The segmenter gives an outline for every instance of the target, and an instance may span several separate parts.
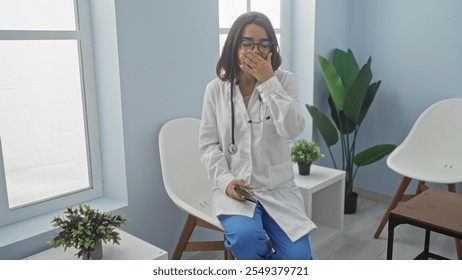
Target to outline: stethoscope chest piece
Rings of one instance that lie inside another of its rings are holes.
[[[236,154],[238,150],[238,146],[236,144],[230,143],[228,146],[228,152],[231,154]]]

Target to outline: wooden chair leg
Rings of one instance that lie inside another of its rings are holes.
[[[426,186],[424,181],[419,181],[416,191],[416,195],[420,194],[424,191],[428,189],[428,187]]]
[[[225,248],[224,253],[224,259],[227,260],[234,260],[234,257],[231,251],[232,250],[229,250]],[[224,240],[223,242],[227,241],[226,240],[226,235],[224,235]]]
[[[412,179],[408,177],[403,177],[391,202],[384,214],[380,223],[378,226],[374,235],[374,238],[378,238],[380,235],[382,231],[388,220],[389,215],[390,211],[394,209],[402,198],[406,190]]]
[[[228,260],[234,260],[234,257],[231,251],[230,250],[226,250],[225,253],[225,259]]]
[[[462,260],[462,241],[459,239],[455,239],[455,244],[456,248],[457,256],[459,260]],[[451,192],[456,192],[456,188],[455,184],[448,184],[448,191]]]
[[[458,239],[455,239],[456,249],[458,260],[462,260],[462,240]]]
[[[186,247],[194,229],[196,225],[196,217],[192,216],[193,215],[188,215],[187,219],[184,225],[183,229],[172,257],[172,260],[180,260],[183,253]]]

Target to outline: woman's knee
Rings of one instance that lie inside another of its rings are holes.
[[[220,218],[225,229],[226,238],[225,245],[227,249],[231,250],[234,256],[238,259],[265,259],[269,257],[272,252],[267,240],[265,232],[262,227],[258,227],[258,223],[253,223],[245,220],[248,217],[240,217],[240,222],[235,219],[230,219],[234,221],[223,221],[227,219]]]
[[[252,229],[246,229],[242,228],[237,231],[233,232],[226,232],[226,239],[225,244],[227,248],[231,250],[237,259],[264,259],[268,258],[271,253],[271,249],[268,244],[264,230]]]

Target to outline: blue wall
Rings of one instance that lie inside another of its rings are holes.
[[[385,1],[373,0],[332,0],[326,1],[317,1],[316,42],[316,51],[324,55],[330,54],[333,48],[351,48],[355,53],[360,64],[364,64],[371,55],[374,80],[382,80],[382,85],[360,131],[358,147],[361,150],[374,144],[389,143],[399,144],[406,136],[417,118],[424,109],[437,101],[452,97],[462,97],[459,81],[462,74],[460,64],[462,60],[462,36],[460,36],[462,1],[456,0],[389,0]],[[360,169],[356,181],[357,186],[390,195],[394,194],[400,177],[387,167],[385,159]],[[315,104],[325,104],[325,98],[317,98],[325,85],[321,85],[315,93]],[[315,83],[322,81],[319,75],[315,79]]]
[[[127,217],[132,217],[132,222],[125,228],[130,232],[168,251],[171,256],[186,216],[171,201],[165,192],[162,179],[158,148],[158,132],[163,123],[173,118],[186,116],[201,117],[202,99],[206,83],[215,77],[214,69],[218,56],[218,5],[216,0],[185,1],[181,0],[157,1],[145,0],[116,1],[116,8],[118,33],[125,143],[129,205],[125,211]]]
[[[341,0],[323,0],[321,1],[316,1],[315,43],[315,55],[319,54],[325,57],[331,57],[334,48],[345,49],[349,48],[349,1]],[[329,109],[327,102],[328,94],[327,88],[320,72],[317,60],[315,58],[314,63],[314,82],[313,104],[328,115]],[[316,127],[313,128],[313,141],[321,147],[321,152],[326,156],[315,164],[333,167],[332,161],[327,149]],[[340,145],[332,147],[334,154],[341,155],[338,149]]]

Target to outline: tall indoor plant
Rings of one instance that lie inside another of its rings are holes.
[[[381,159],[393,151],[396,145],[388,144],[376,145],[360,152],[356,152],[356,140],[362,123],[379,88],[381,81],[371,83],[372,78],[371,65],[371,57],[360,69],[352,50],[344,51],[335,48],[332,61],[330,61],[318,54],[317,59],[329,92],[328,102],[333,122],[322,112],[314,106],[306,105],[313,120],[327,146],[335,168],[340,168],[346,172],[345,200],[345,213],[356,213],[357,194],[353,192],[354,180],[359,167],[371,164]],[[340,167],[335,159],[330,148],[340,139],[342,154]]]

